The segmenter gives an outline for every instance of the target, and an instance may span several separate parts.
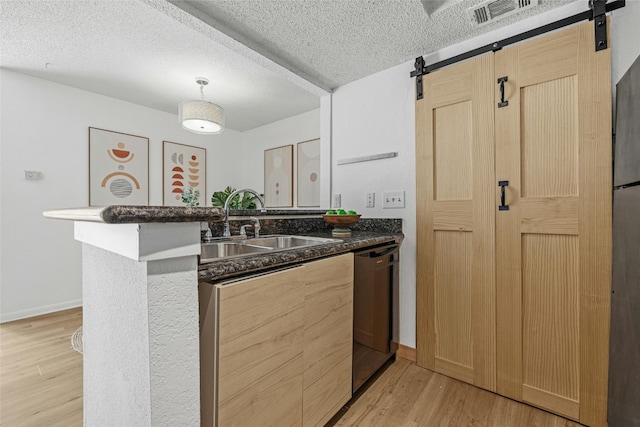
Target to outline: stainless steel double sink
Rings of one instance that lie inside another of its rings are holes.
[[[337,243],[343,241],[339,239],[289,235],[271,235],[262,237],[239,240],[218,240],[206,243],[202,243],[202,249],[200,259],[201,264],[221,259],[232,258],[252,255],[263,254],[291,249],[295,249],[332,243]]]

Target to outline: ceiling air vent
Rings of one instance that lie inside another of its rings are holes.
[[[482,26],[494,21],[511,15],[520,11],[534,7],[538,5],[538,0],[489,0],[466,10],[476,26]]]

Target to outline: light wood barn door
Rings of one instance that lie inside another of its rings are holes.
[[[417,221],[417,363],[421,366],[490,390],[495,390],[495,293],[494,162],[493,57],[487,54],[423,76],[425,98],[416,102]]]
[[[505,188],[505,202],[510,210],[496,211],[497,279],[497,392],[506,396],[529,403],[589,425],[606,425],[611,235],[611,138],[610,49],[595,52],[593,22],[587,22],[495,53],[495,77],[508,76],[504,93],[509,106],[495,109],[496,127],[496,179],[510,181]],[[501,96],[496,84],[496,104]]]

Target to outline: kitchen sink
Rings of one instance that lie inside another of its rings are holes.
[[[341,242],[343,240],[338,239],[288,235],[272,235],[242,240],[228,240],[208,242],[201,244],[201,248],[200,264],[222,259],[255,255],[324,244]]]
[[[339,242],[342,240],[336,239],[303,236],[281,235],[274,235],[272,236],[267,236],[249,239],[245,242],[252,245],[262,246],[277,249],[283,249],[296,248],[308,246],[312,246],[322,244]]]
[[[200,259],[200,263],[210,262],[217,259],[235,257],[268,252],[272,251],[272,249],[268,247],[262,247],[230,241],[231,242],[214,242],[202,243],[201,247],[202,247]]]

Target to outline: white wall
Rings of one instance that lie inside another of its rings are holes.
[[[345,209],[352,209],[369,218],[402,218],[405,237],[401,247],[400,294],[400,342],[415,347],[415,152],[414,141],[415,105],[413,85],[409,78],[410,64],[403,64],[338,88],[333,94],[332,157],[332,194],[341,194],[341,206]],[[404,190],[406,200],[405,209],[382,209],[382,192]],[[349,158],[389,152],[398,151],[398,157],[388,159],[340,165],[336,165],[336,161]],[[375,208],[366,208],[366,192],[375,192]]]
[[[640,54],[640,0],[627,0],[624,8],[612,12],[610,29],[612,50],[612,84],[616,84]]]
[[[242,133],[242,157],[238,160],[238,164],[242,171],[242,187],[253,189],[260,193],[264,193],[264,150],[293,144],[294,168],[293,174],[294,186],[294,206],[297,206],[296,169],[296,155],[297,143],[320,138],[321,131],[320,116],[320,108],[253,129]],[[321,180],[329,180],[329,177],[321,177]]]
[[[332,194],[341,193],[343,207],[357,210],[367,217],[401,217],[403,221],[404,240],[401,255],[400,342],[405,345],[415,347],[415,271],[416,267],[415,250],[415,131],[414,90],[415,80],[408,77],[413,68],[413,60],[387,70],[340,87],[333,93],[332,176]],[[612,79],[616,83],[640,52],[640,0],[629,0],[626,7],[613,13],[611,33],[612,57]],[[425,57],[427,65],[490,43],[586,10],[586,2],[576,2],[567,6],[431,54]],[[381,209],[381,191],[406,190],[406,209]],[[337,166],[335,162],[340,159],[386,152],[398,151],[398,158]],[[372,209],[365,208],[365,192],[376,192],[376,207]]]
[[[88,127],[95,127],[148,137],[150,162],[150,205],[162,205],[162,141],[166,140],[207,148],[207,205],[214,190],[224,185],[241,185],[242,170],[227,159],[241,157],[241,134],[231,130],[212,136],[194,134],[181,129],[174,115],[6,70],[0,70],[0,110],[2,114],[0,137],[0,220],[0,322],[81,305],[81,260],[80,243],[73,240],[73,222],[46,219],[42,215],[43,210],[88,206]],[[24,180],[24,170],[41,171],[45,178],[39,181]]]

